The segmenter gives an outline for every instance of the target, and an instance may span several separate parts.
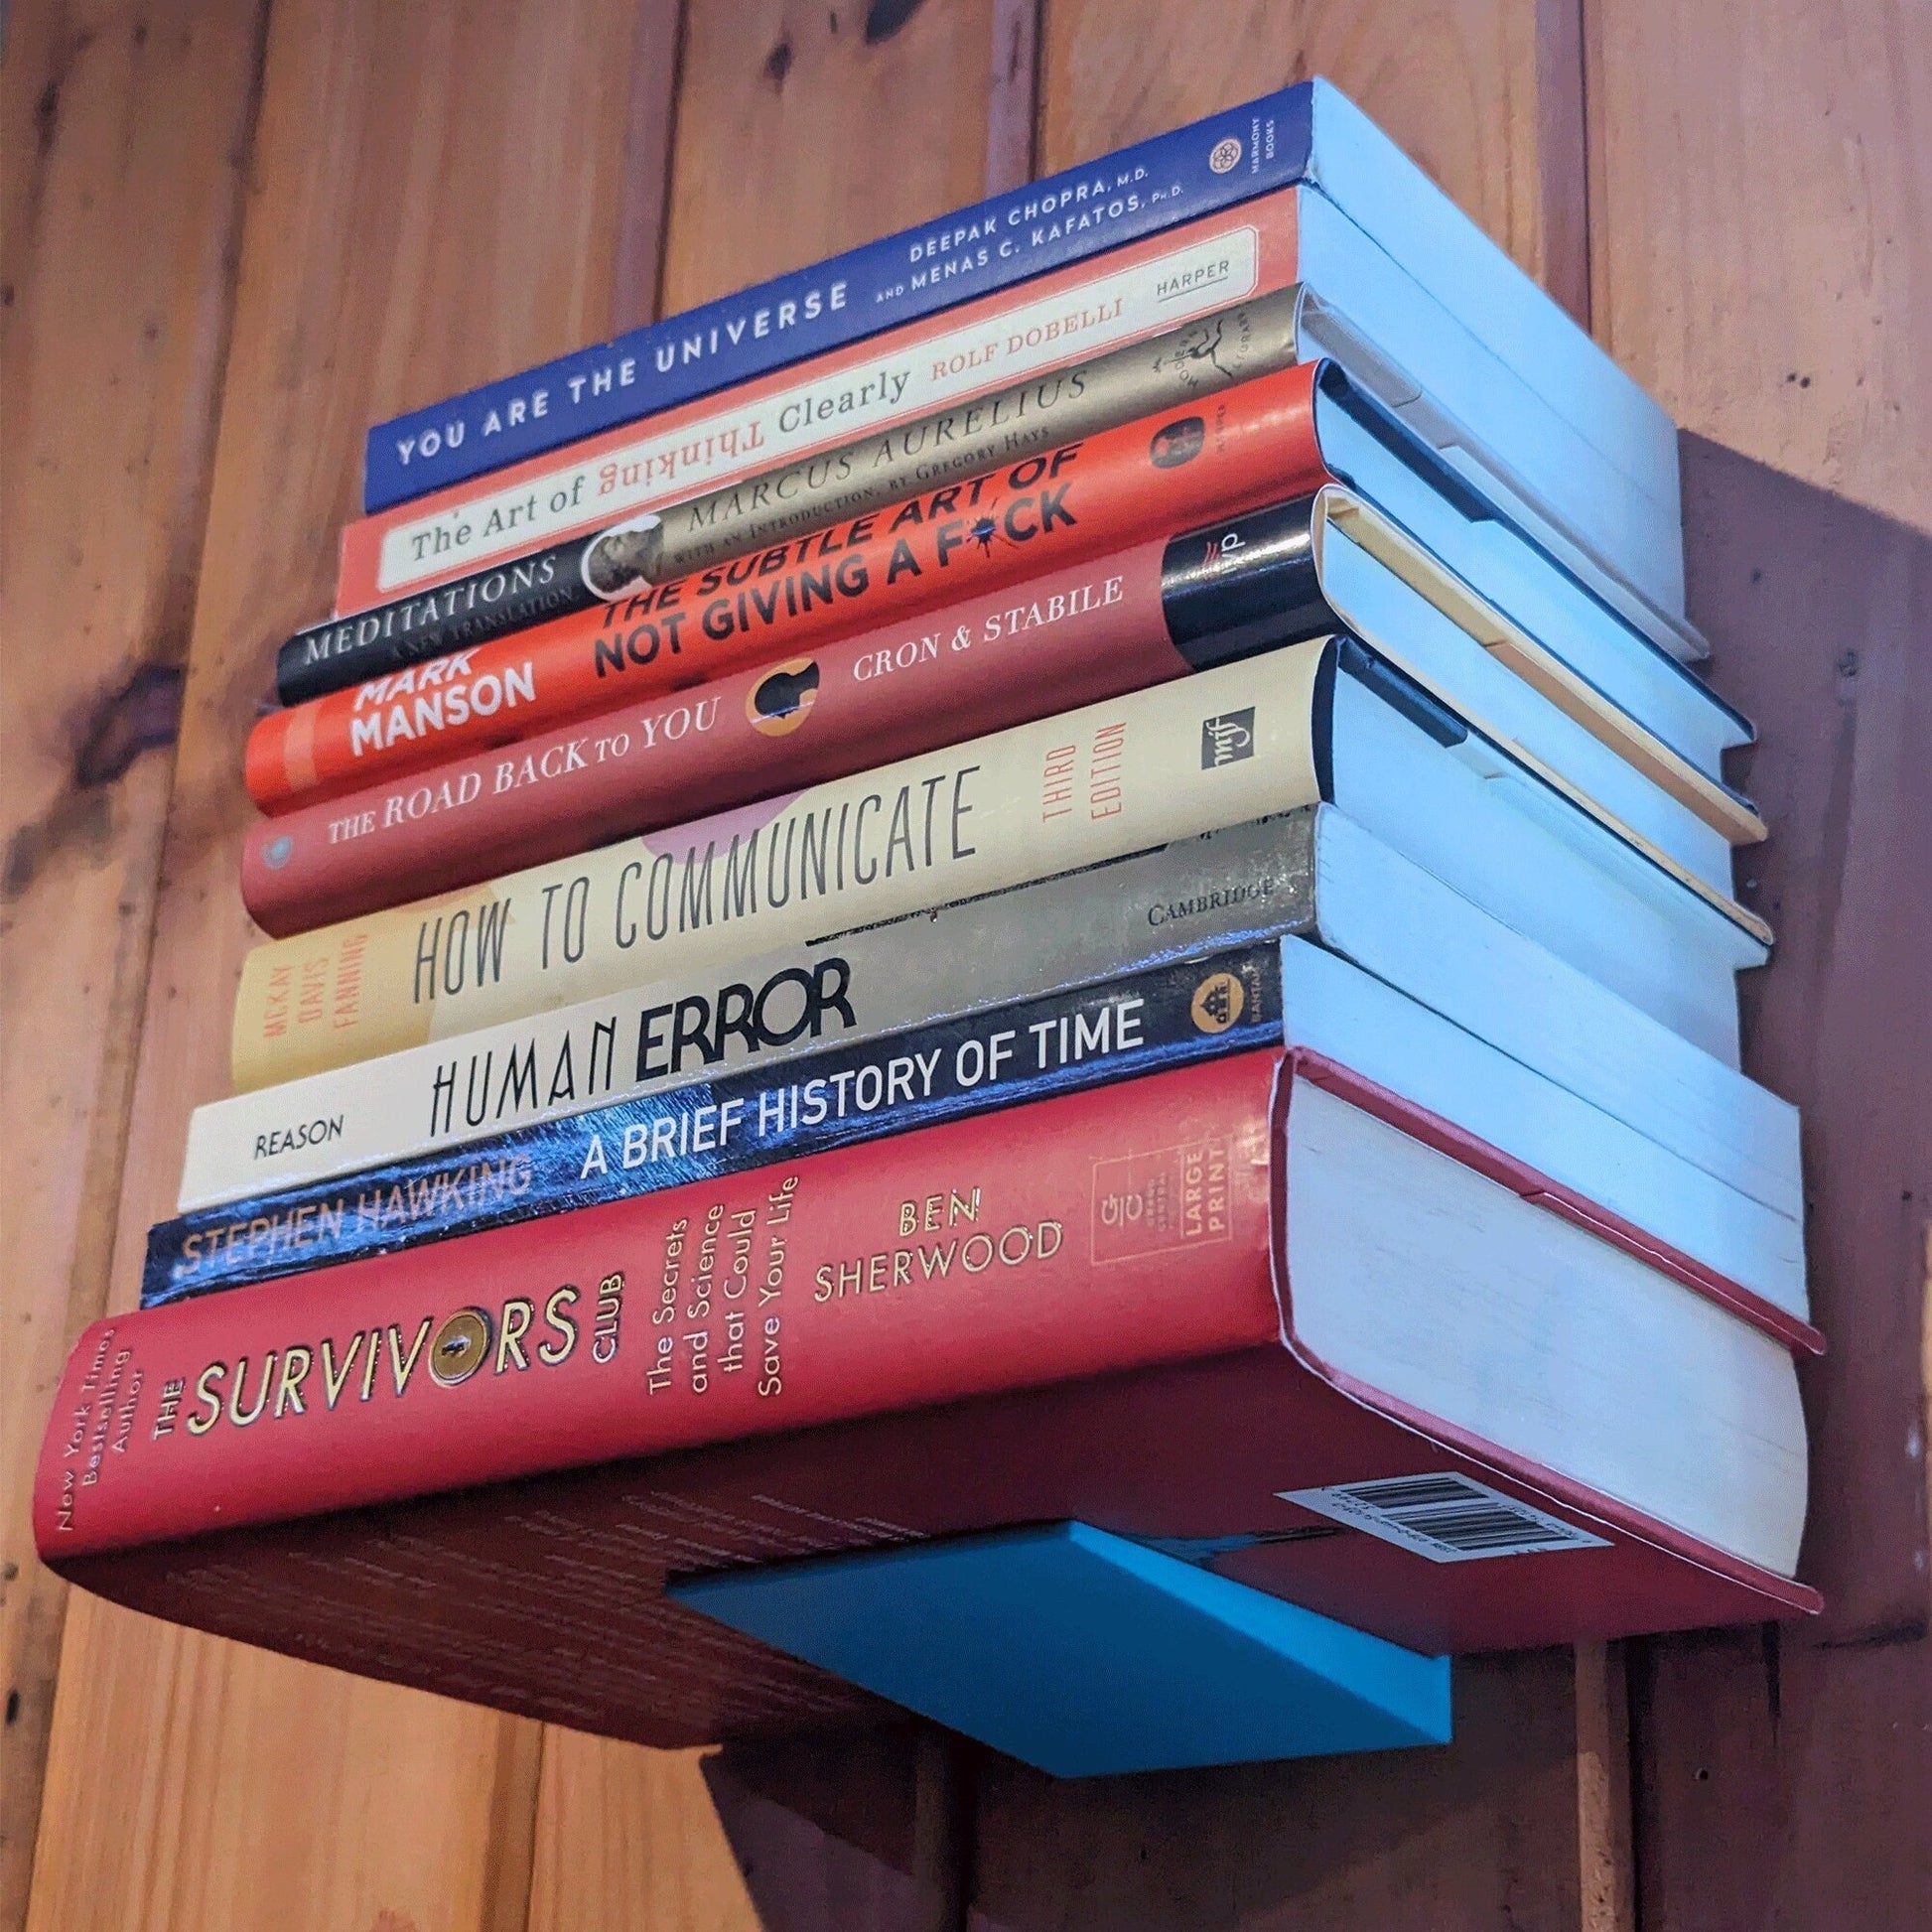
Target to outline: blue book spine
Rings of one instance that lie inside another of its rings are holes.
[[[377,425],[367,433],[363,508],[371,513],[830,350],[1304,180],[1311,155],[1312,83],[1303,83],[733,295]]]
[[[1280,945],[1272,939],[859,1043],[643,1096],[335,1179],[201,1210],[158,1224],[150,1231],[141,1302],[153,1306],[657,1190],[1281,1041]]]

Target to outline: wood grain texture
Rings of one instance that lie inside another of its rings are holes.
[[[759,1932],[759,1919],[705,1780],[705,1751],[655,1751],[546,1726],[528,1919],[529,1932],[569,1932],[599,1924],[675,1928],[675,1932]]]
[[[756,1753],[648,1753],[334,1676],[75,1599],[56,1704],[34,1928],[752,1932],[1071,1932],[1071,1928],[1552,1927],[1558,1932],[1808,1932],[1932,1922],[1932,1648],[1927,1642],[1924,1350],[1928,1339],[1928,897],[1898,885],[1931,848],[1928,552],[1927,356],[1928,65],[1922,0],[1684,9],[1663,0],[1434,0],[1338,9],[1304,0],[999,0],[691,1],[562,0],[275,8],[265,61],[209,24],[257,19],[254,0],[204,0],[185,41],[162,26],[187,0],[133,12],[48,0],[9,21],[7,124],[41,136],[7,153],[0,333],[7,368],[9,1124],[38,1163],[8,1222],[5,1420],[31,1409],[86,1297],[129,1299],[144,1225],[170,1203],[187,1108],[222,1088],[229,991],[248,932],[234,890],[238,748],[268,679],[270,639],[326,604],[335,524],[352,511],[363,424],[642,319],[656,297],[676,309],[1318,69],[1339,82],[1697,431],[1686,452],[1694,613],[1718,640],[1720,682],[1764,728],[1746,775],[1775,827],[1745,889],[1781,929],[1780,962],[1750,990],[1751,1066],[1805,1106],[1815,1284],[1835,1349],[1807,1383],[1819,1443],[1808,1567],[1834,1598],[1819,1632],[1724,1634],[1459,1665],[1456,1744],[1446,1750],[1063,1786],[921,1729],[812,1738]],[[7,1665],[44,1701],[49,1598],[7,1580]],[[76,604],[54,530],[115,566]],[[162,815],[179,665],[190,665],[163,867]],[[72,647],[25,658],[14,640],[61,624]],[[150,929],[154,959],[137,1078],[134,1029]],[[251,85],[261,132],[236,208]],[[133,1126],[117,1236],[110,1213],[126,1120]],[[56,263],[43,237],[112,236]],[[660,192],[677,73],[674,191]]]
[[[990,197],[1027,183],[1037,172],[1035,163],[1038,77],[1039,0],[995,0],[990,25],[992,58],[986,120],[987,132],[982,191]]]
[[[1138,1932],[1426,1931],[1500,1926],[1574,1928],[1581,1924],[1570,1653],[1547,1651],[1510,1659],[1467,1659],[1457,1663],[1453,1744],[1445,1748],[1235,1767],[1212,1771],[1058,1783],[1001,1759],[983,1774],[972,1932],[1089,1932],[1131,1926]]]
[[[539,1730],[529,1724],[341,1676],[198,1636],[76,1595],[72,1603],[29,1925],[37,1932],[100,1926],[119,1932],[276,1932],[296,1927],[362,1932],[519,1932],[528,1879]]]
[[[567,1932],[592,1923],[659,1932],[950,1932],[957,1925],[960,1808],[953,1758],[960,1745],[929,1728],[813,1736],[760,1747],[732,1746],[719,1751],[656,1751],[547,1728],[528,1932]]]
[[[1817,1627],[1657,1641],[1632,1647],[1642,1924],[1675,1932],[1932,1922],[1932,1670],[1925,1473],[1924,1246],[1932,1200],[1932,897],[1921,887],[1932,845],[1932,462],[1921,424],[1931,398],[1932,156],[1922,132],[1932,97],[1932,45],[1922,4],[1672,7],[1661,0],[1593,0],[1587,13],[1593,308],[1599,335],[1683,421],[1690,610],[1714,641],[1716,683],[1757,720],[1761,742],[1740,769],[1773,834],[1742,870],[1743,893],[1779,929],[1773,965],[1746,983],[1745,1066],[1804,1108],[1811,1292],[1832,1352],[1805,1375],[1813,1444],[1812,1507],[1802,1567],[1829,1599]]]
[[[336,526],[354,511],[365,423],[638,320],[618,231],[633,203],[650,209],[658,168],[638,146],[650,118],[632,77],[642,67],[668,76],[676,10],[616,0],[411,8],[351,1],[275,11],[269,32],[188,667],[109,1303],[132,1303],[146,1223],[170,1210],[189,1108],[224,1090],[229,1002],[249,930],[235,891],[237,841],[251,814],[239,781],[239,746],[269,681],[274,637],[327,608]],[[495,1928],[522,1924],[530,1866],[539,1735],[533,1727],[192,1637],[92,1604],[69,1627],[54,1730],[31,1923],[46,1928],[308,1926]],[[126,1802],[120,1768],[135,1758],[139,1802]]]
[[[1924,1242],[1932,1180],[1932,896],[1910,884],[1932,847],[1932,770],[1923,755],[1932,729],[1932,539],[1701,438],[1685,438],[1691,611],[1713,639],[1722,690],[1756,719],[1761,738],[1744,770],[1773,833],[1744,869],[1743,894],[1780,931],[1774,963],[1746,985],[1745,1067],[1803,1108],[1811,1297],[1831,1351],[1803,1374],[1813,1445],[1810,1518],[1801,1570],[1828,1597],[1818,1626],[1642,1644],[1636,1698],[1644,1924],[1681,1932],[1932,1923],[1932,1866],[1922,1822],[1932,1815],[1932,1647],[1928,1627],[1923,1360]]]
[[[1910,885],[1932,847],[1932,769],[1925,757],[1932,703],[1932,539],[1768,469],[1702,437],[1684,439],[1691,595],[1719,653],[1717,684],[1757,723],[1760,743],[1739,766],[1773,833],[1742,869],[1741,889],[1780,934],[1772,966],[1744,980],[1743,1025],[1748,1070],[1803,1109],[1808,1266],[1813,1309],[1831,1349],[1803,1372],[1812,1444],[1812,1498],[1802,1565],[1829,1601],[1809,1639],[1853,1641],[1926,1625],[1928,1606],[1925,1473],[1919,1356],[1922,1234],[1932,1199],[1932,895]]]
[[[255,114],[263,11],[260,0],[95,0],[94,4],[19,7],[10,22],[0,114],[8,131],[0,187],[0,363],[4,363],[5,459],[0,469],[0,621],[6,636],[0,715],[5,843],[0,862],[0,1108],[8,1157],[0,1298],[0,1677],[7,1713],[0,1738],[0,1926],[18,1927],[25,1912],[67,1590],[35,1561],[29,1515],[37,1441],[69,1341],[103,1307],[138,1024],[145,987],[169,776],[210,474],[214,409],[227,348],[243,166]]]
[[[927,1726],[909,1724],[866,1733],[807,1737],[757,1746],[731,1746],[705,1760],[705,1775],[714,1805],[745,1874],[760,1925],[768,1932],[957,1932],[964,1907],[961,1886],[978,1749]]]
[[[1041,55],[1040,172],[1047,173],[1317,73],[1335,81],[1524,267],[1580,317],[1587,312],[1581,53],[1572,0],[1442,0],[1336,7],[1317,0],[1208,0],[1177,7],[1165,0],[1046,0]]]
[[[1932,529],[1932,442],[1924,428],[1932,403],[1932,16],[1922,0],[1708,0],[1692,9],[1670,0],[1588,0],[1592,268],[1597,336],[1690,428],[1800,480],[1923,529]]]
[[[989,98],[998,43],[1003,69],[1025,70],[1013,49],[1011,9],[994,0],[909,5],[895,0],[736,0],[728,6],[698,1],[687,14],[662,287],[662,311],[667,315],[967,204],[982,196],[989,174]],[[1011,166],[1014,143],[1009,109],[992,172]]]
[[[1755,1632],[1725,1632],[1637,1646],[1635,1696],[1643,1760],[1637,1829],[1644,1932],[1903,1932],[1932,1923],[1932,1835],[1926,1828],[1932,1784],[1932,1670],[1923,1639],[1834,1648],[1776,1642]]]
[[[660,300],[666,315],[927,218],[1022,178],[1031,161],[1035,19],[1031,1],[985,0],[953,6],[809,6],[761,0],[754,6],[695,5],[687,15],[676,105],[676,143]],[[559,1932],[617,1910],[613,1923],[681,1932],[754,1925],[915,1932],[933,1920],[947,1889],[929,1858],[919,1877],[909,1838],[891,1852],[857,1842],[811,1816],[840,1806],[877,1818],[945,1808],[945,1776],[930,1754],[888,1749],[878,1739],[830,1737],[753,1760],[658,1752],[553,1730],[547,1736],[530,1922],[533,1932]],[[763,1786],[755,1792],[740,1771],[756,1760]]]
[[[1631,1829],[1630,1744],[1624,1645],[1593,1643],[1576,1647],[1574,1659],[1581,1932],[1635,1932],[1636,1887]]]

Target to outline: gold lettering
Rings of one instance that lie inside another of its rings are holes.
[[[364,1337],[360,1330],[353,1332],[350,1343],[338,1371],[335,1365],[333,1339],[326,1337],[320,1342],[327,1409],[333,1411],[347,1381]]]
[[[249,1426],[260,1417],[267,1403],[278,1351],[270,1349],[264,1357],[260,1392],[253,1407],[243,1414],[240,1406],[245,1384],[247,1357],[238,1358],[235,1368],[234,1381],[228,1397],[228,1419],[237,1427]]]
[[[419,1326],[406,1358],[401,1354],[401,1333],[398,1326],[391,1324],[387,1332],[392,1375],[396,1394],[399,1398],[404,1394],[415,1365],[434,1324],[434,1317],[426,1315]]]
[[[279,1419],[291,1403],[297,1416],[306,1413],[300,1389],[312,1366],[312,1351],[304,1345],[296,1344],[285,1349],[273,1407],[273,1417]]]
[[[514,1354],[515,1366],[520,1370],[527,1369],[528,1363],[521,1340],[534,1315],[534,1305],[528,1300],[513,1298],[504,1303],[494,1372],[499,1375],[505,1372],[508,1357]]]
[[[220,1418],[221,1402],[215,1388],[226,1373],[226,1365],[217,1360],[205,1368],[197,1382],[197,1400],[207,1405],[208,1413],[188,1418],[185,1426],[190,1434],[198,1437],[206,1434]]]
[[[578,1291],[574,1286],[566,1286],[555,1291],[545,1304],[545,1322],[564,1338],[559,1342],[545,1341],[537,1347],[538,1358],[546,1365],[558,1366],[568,1359],[578,1340],[578,1324],[563,1311],[574,1305],[579,1298]]]

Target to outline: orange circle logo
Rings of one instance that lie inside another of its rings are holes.
[[[493,1336],[490,1315],[481,1308],[467,1307],[454,1311],[443,1321],[432,1341],[427,1365],[434,1380],[444,1387],[454,1387],[468,1380],[485,1362]]]
[[[802,658],[774,666],[749,691],[745,705],[748,721],[759,734],[776,737],[790,734],[802,724],[814,705],[820,682],[820,671],[814,659]]]
[[[1231,973],[1219,972],[1206,977],[1196,988],[1190,1006],[1191,1018],[1198,1032],[1212,1035],[1225,1033],[1240,1020],[1247,1004],[1245,991],[1240,980]]]

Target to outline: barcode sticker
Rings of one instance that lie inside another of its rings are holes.
[[[1394,1544],[1436,1563],[1451,1563],[1557,1551],[1611,1547],[1606,1541],[1530,1505],[1454,1472],[1376,1479],[1327,1487],[1278,1493],[1281,1498]]]

